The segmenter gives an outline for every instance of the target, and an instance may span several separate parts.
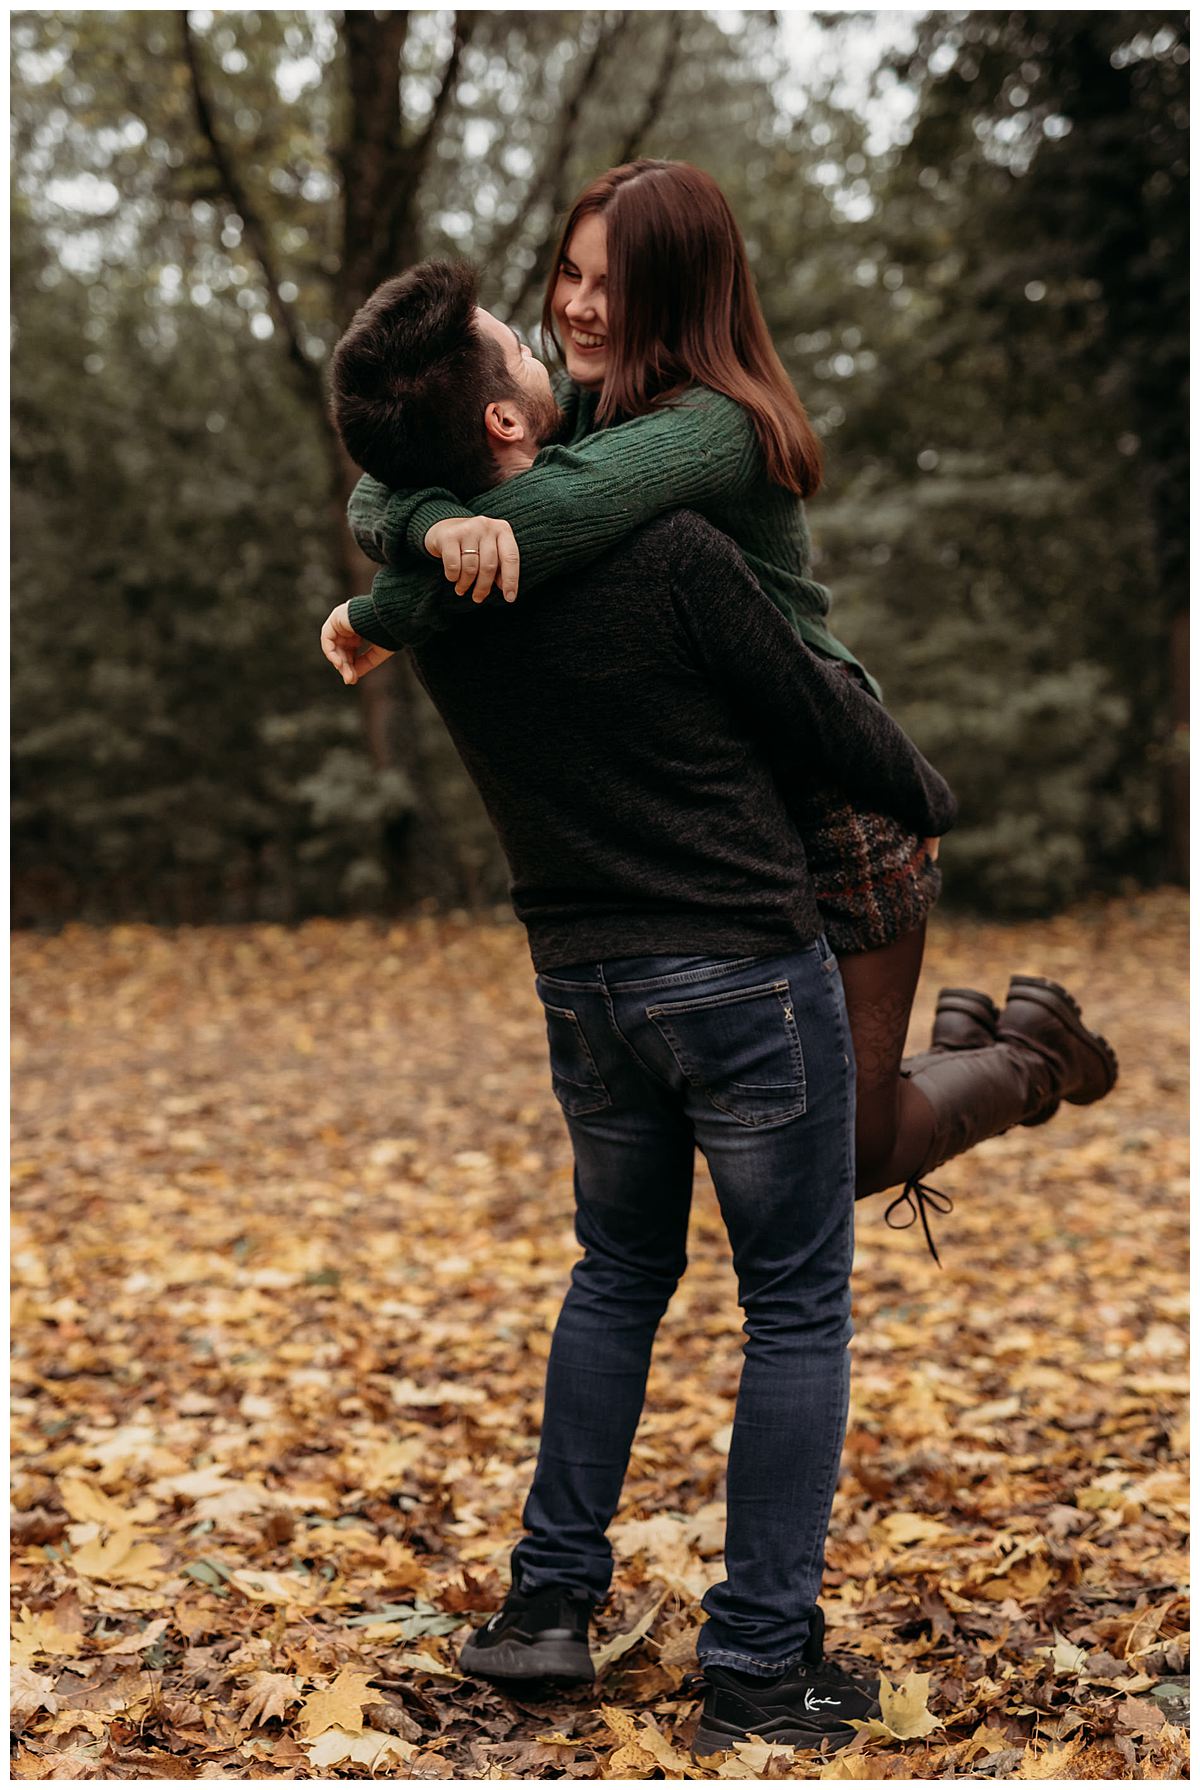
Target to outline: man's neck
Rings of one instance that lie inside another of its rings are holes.
[[[537,449],[522,443],[515,443],[500,452],[493,450],[499,473],[498,483],[502,483],[528,470],[534,465]]]

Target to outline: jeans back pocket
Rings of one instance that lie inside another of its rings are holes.
[[[573,1010],[552,1005],[543,999],[547,1028],[551,1073],[553,1090],[565,1113],[575,1116],[596,1112],[612,1104],[611,1096],[599,1072],[578,1017]]]
[[[806,1112],[806,1081],[804,1060],[789,982],[781,980],[687,1000],[655,1004],[645,1009],[690,1084],[702,1091],[712,1105],[745,1126],[779,1125]]]

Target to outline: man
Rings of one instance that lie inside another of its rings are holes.
[[[698,1650],[708,1687],[695,1750],[710,1754],[755,1731],[794,1746],[845,1745],[852,1721],[878,1711],[877,1680],[824,1660],[818,1590],[847,1413],[854,1185],[852,1052],[838,967],[821,934],[801,844],[771,766],[785,764],[794,789],[831,783],[933,836],[953,821],[952,795],[878,703],[807,650],[755,584],[729,540],[684,511],[642,528],[618,551],[512,607],[446,594],[419,634],[415,663],[487,805],[511,865],[513,906],[526,926],[547,1022],[552,1075],[575,1151],[576,1233],[582,1247],[556,1328],[548,1368],[540,1452],[504,1606],[463,1648],[463,1669],[503,1679],[591,1680],[586,1622],[612,1580],[607,1526],[615,1512],[641,1407],[655,1329],[684,1268],[695,1147],[705,1152],[729,1233],[748,1338],[729,1455],[726,1578],[708,1592]],[[359,464],[392,485],[429,480],[476,489],[527,470],[554,422],[546,372],[476,301],[471,271],[433,262],[385,284],[357,316],[333,356],[332,405],[345,445]],[[350,682],[395,643],[363,598],[328,619],[323,649]],[[462,624],[436,630],[458,608]]]

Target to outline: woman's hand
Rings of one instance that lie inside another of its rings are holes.
[[[497,582],[506,601],[512,602],[517,596],[520,566],[520,554],[512,527],[501,519],[471,516],[439,522],[427,531],[423,542],[427,552],[442,559],[445,576],[454,586],[457,594],[464,595],[474,582],[472,601],[482,602]]]
[[[367,641],[349,625],[349,603],[343,603],[333,610],[323,626],[321,633],[321,646],[325,657],[342,674],[344,683],[352,685],[381,663],[393,656],[392,651]]]

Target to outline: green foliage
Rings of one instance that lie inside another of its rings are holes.
[[[944,850],[951,897],[1014,911],[1044,910],[1124,873],[1154,878],[1179,861],[1186,809],[1173,767],[1179,717],[1169,703],[1186,537],[1186,17],[1181,14],[929,14],[900,70],[920,95],[909,140],[882,157],[868,158],[842,118],[823,121],[834,170],[857,168],[855,216],[821,242],[771,319],[830,448],[830,502],[813,507],[821,576],[836,590],[840,628],[884,682],[886,699],[949,776],[962,800],[962,820]]]
[[[662,69],[677,60],[643,150],[698,161],[721,179],[746,230],[775,339],[829,447],[829,484],[811,515],[839,631],[884,681],[889,702],[959,789],[964,820],[944,851],[949,896],[1024,912],[1047,908],[1119,874],[1156,874],[1173,808],[1170,649],[1183,601],[1186,17],[1178,13],[929,14],[898,69],[918,97],[909,141],[873,154],[863,121],[814,91],[798,119],[783,112],[780,45],[768,15],[746,14],[728,31],[710,14],[473,13],[455,95],[440,117],[414,210],[419,252],[462,252],[483,263],[485,299],[531,327],[555,208],[628,147]],[[383,722],[343,688],[316,649],[320,621],[348,591],[336,470],[319,402],[287,353],[252,244],[198,132],[178,13],[26,13],[12,17],[14,915],[18,921],[87,917],[238,918],[384,908],[421,897],[490,903],[504,896],[505,874],[487,822],[430,707],[398,662],[377,675]],[[213,112],[268,241],[305,362],[319,370],[346,306],[341,186],[364,165],[336,14],[247,12],[191,15]],[[409,13],[403,50],[404,132],[415,154],[447,64],[452,15]],[[559,159],[566,100],[600,39],[606,47]]]

